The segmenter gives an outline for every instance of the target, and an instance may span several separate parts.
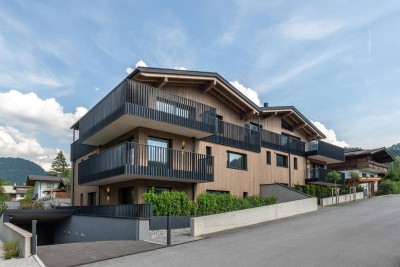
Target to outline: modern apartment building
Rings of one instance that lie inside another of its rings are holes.
[[[388,172],[388,164],[395,161],[395,157],[384,147],[375,149],[360,150],[345,152],[345,161],[340,163],[330,164],[328,168],[334,169],[340,171],[344,173],[346,179],[350,178],[350,172],[357,172],[360,178],[359,184],[370,194],[372,194],[378,190],[378,184],[382,179]]]
[[[307,182],[326,183],[327,164],[344,161],[344,152],[342,148],[321,141],[325,136],[293,106],[270,107],[266,103],[263,108],[257,106],[217,73],[139,67],[130,74],[84,116],[72,126],[74,133],[74,141],[71,146],[71,158],[73,170],[73,205],[82,205],[142,203],[144,192],[153,187],[156,191],[171,190],[183,191],[193,198],[205,191],[214,192],[225,192],[241,196],[259,194],[263,185],[281,183],[291,186],[296,184],[303,185]]]

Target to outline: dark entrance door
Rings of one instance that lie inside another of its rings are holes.
[[[119,191],[119,204],[134,204],[134,187],[127,187],[123,188],[120,188]]]

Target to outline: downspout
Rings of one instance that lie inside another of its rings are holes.
[[[195,201],[196,197],[195,195],[197,187],[197,184],[196,183],[192,183],[192,200]],[[196,138],[194,137],[192,137],[192,152],[195,153],[196,151]]]
[[[288,156],[288,160],[289,176],[289,187],[293,187],[290,185],[292,185],[291,172],[291,155],[289,152]]]
[[[256,114],[258,115],[258,123],[259,137],[259,142],[260,152],[261,150],[261,130],[260,117],[260,113]]]

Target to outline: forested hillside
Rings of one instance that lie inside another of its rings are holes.
[[[4,179],[17,184],[21,185],[26,182],[27,175],[47,175],[47,172],[44,171],[42,167],[31,161],[19,158],[12,158],[8,157],[6,158],[0,158],[0,177],[4,178]]]

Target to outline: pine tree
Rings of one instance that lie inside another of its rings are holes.
[[[63,182],[66,187],[67,191],[71,191],[70,190],[71,170],[62,151],[59,151],[55,159],[53,160],[50,171],[49,170],[49,175],[54,176],[61,175]]]

